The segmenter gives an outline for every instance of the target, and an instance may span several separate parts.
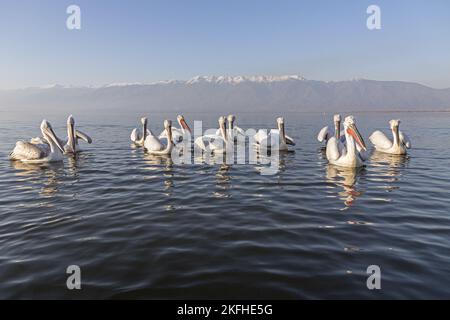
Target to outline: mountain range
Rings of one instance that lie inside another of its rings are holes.
[[[308,80],[298,75],[287,75],[283,76],[198,76],[188,80],[166,80],[147,84],[137,83],[116,83],[98,87],[81,87],[56,85],[10,90],[0,90],[0,109],[56,108],[71,109],[92,109],[105,110],[117,108],[136,108],[149,110],[174,111],[189,111],[202,112],[224,110],[228,112],[283,111],[307,111],[330,112],[337,111],[450,111],[450,89],[435,89],[416,83],[397,81],[380,81],[361,79],[345,81],[326,81]]]

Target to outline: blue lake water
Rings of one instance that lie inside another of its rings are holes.
[[[60,137],[65,137],[66,113],[0,111],[0,298],[290,298],[450,298],[450,169],[450,113],[355,113],[358,126],[369,146],[369,134],[376,128],[388,132],[388,120],[402,118],[401,129],[410,136],[414,147],[405,158],[374,153],[362,169],[342,169],[328,165],[316,136],[322,125],[331,124],[332,115],[317,113],[284,113],[288,134],[296,140],[295,152],[280,155],[279,172],[274,175],[260,175],[259,165],[177,164],[167,158],[153,157],[130,145],[129,135],[143,112],[73,113],[81,130],[90,134],[95,142],[75,158],[67,158],[60,164],[33,166],[10,162],[8,156],[16,141],[39,135],[39,122],[47,117]],[[244,128],[273,128],[278,114],[237,114],[237,124]],[[66,289],[66,267],[77,264],[82,269],[82,291]],[[368,290],[366,286],[368,265],[378,265],[381,269],[381,290]],[[187,121],[204,120],[204,128],[217,127],[217,114],[184,113]],[[152,130],[160,133],[163,119],[175,119],[176,114],[147,114]]]

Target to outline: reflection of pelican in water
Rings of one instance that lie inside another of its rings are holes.
[[[250,150],[250,162],[256,164],[255,168],[260,174],[265,175],[272,175],[280,173],[285,171],[286,167],[286,159],[293,158],[295,154],[291,153],[281,152],[274,151],[276,152],[260,152],[257,150]]]
[[[232,196],[228,192],[231,186],[231,177],[229,173],[231,168],[231,166],[226,164],[222,164],[216,174],[216,185],[218,190],[214,192],[214,196],[217,198],[228,198]]]
[[[375,150],[372,154],[370,159],[372,167],[374,167],[376,172],[383,178],[387,178],[389,183],[397,181],[397,178],[400,176],[402,168],[405,168],[409,161],[409,157],[404,155],[398,155],[381,152]],[[390,185],[384,187],[389,190],[395,189],[397,188]]]
[[[145,162],[148,166],[145,167],[145,169],[150,171],[154,171],[157,177],[162,172],[164,179],[164,190],[169,192],[165,194],[169,196],[171,195],[170,190],[174,185],[173,180],[173,161],[170,155],[156,155],[145,153],[144,158]]]
[[[58,172],[65,167],[62,162],[42,163],[41,164],[25,163],[18,161],[14,161],[10,164],[16,171],[14,174],[19,178],[21,178],[17,180],[24,183],[19,186],[19,189],[24,189],[29,187],[29,184],[33,185],[43,184],[39,192],[43,197],[50,197],[54,195],[58,190],[58,186],[59,182],[58,177],[59,176]],[[47,180],[43,182],[42,178],[46,178]]]
[[[351,168],[341,167],[330,164],[327,167],[326,175],[328,180],[343,188],[343,191],[338,193],[341,199],[344,200],[344,204],[348,207],[353,206],[354,202],[362,193],[355,188],[355,185],[357,181],[357,177],[365,170],[362,168]]]

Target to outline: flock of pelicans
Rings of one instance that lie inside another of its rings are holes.
[[[88,135],[75,128],[75,121],[72,115],[67,118],[67,138],[64,142],[58,138],[48,121],[43,120],[40,126],[42,137],[34,138],[29,141],[18,141],[9,156],[11,160],[29,163],[40,163],[62,161],[65,154],[74,154],[81,151],[78,141],[82,140],[90,144],[92,140]],[[326,156],[330,164],[345,167],[362,167],[369,156],[367,147],[357,127],[354,116],[348,116],[344,119],[343,126],[344,130],[341,130],[341,115],[334,115],[334,135],[327,125],[318,134],[318,141],[326,143]],[[148,121],[145,117],[141,119],[142,131],[134,129],[131,134],[131,140],[136,146],[145,148],[146,152],[155,155],[170,155],[173,149],[191,137],[191,130],[183,116],[179,115],[177,120],[180,127],[173,127],[171,120],[164,120],[164,131],[157,137],[148,127]],[[235,124],[236,117],[230,114],[227,118],[222,116],[218,119],[219,127],[215,133],[201,136],[194,140],[194,146],[208,152],[215,153],[224,153],[228,150],[237,143],[245,143],[246,132]],[[393,136],[392,140],[379,130],[373,132],[369,139],[378,151],[390,154],[404,155],[411,146],[409,138],[399,130],[400,120],[391,120],[389,124]],[[290,147],[295,145],[294,140],[285,133],[285,125],[284,120],[281,116],[277,121],[277,129],[265,130],[259,129],[253,137],[254,145],[258,148],[268,150],[288,151]]]

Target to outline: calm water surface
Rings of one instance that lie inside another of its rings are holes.
[[[258,165],[180,165],[166,158],[152,157],[130,146],[129,135],[142,113],[132,111],[128,113],[74,114],[81,128],[93,137],[94,143],[76,158],[66,158],[64,163],[44,166],[32,166],[10,162],[7,157],[16,140],[39,135],[39,122],[45,117],[51,122],[59,136],[65,137],[65,113],[0,111],[0,298],[450,298],[450,169],[449,113],[356,113],[359,128],[366,140],[375,128],[388,129],[387,121],[395,117],[403,120],[401,127],[413,140],[413,148],[407,158],[373,154],[365,168],[354,170],[329,166],[315,137],[322,125],[331,123],[331,115],[298,113],[285,115],[288,134],[296,140],[295,152],[280,155],[280,172],[271,176],[262,176]],[[277,114],[244,114],[238,114],[238,124],[245,128],[272,128]],[[66,290],[66,267],[73,264],[80,265],[82,272],[82,291]],[[369,291],[366,286],[368,265],[379,265],[382,272],[382,290]],[[186,114],[187,121],[204,120],[204,127],[217,127],[217,114]],[[159,133],[164,118],[175,118],[176,114],[148,114],[152,129]]]

